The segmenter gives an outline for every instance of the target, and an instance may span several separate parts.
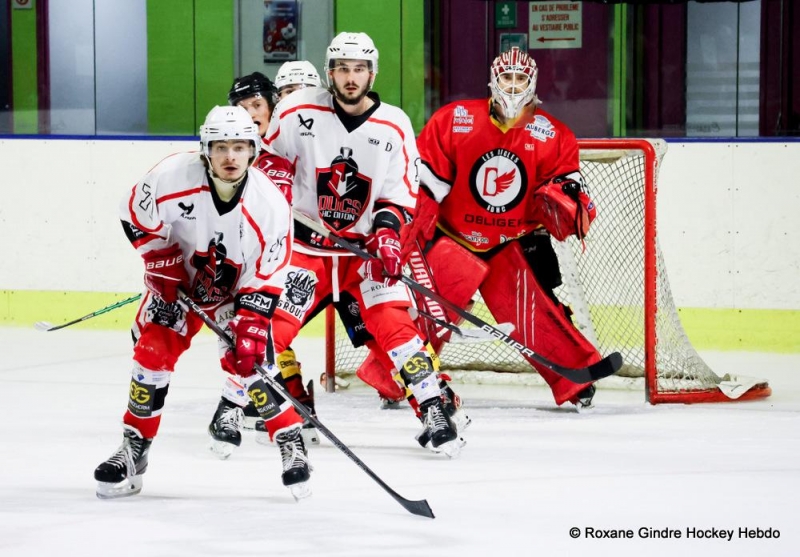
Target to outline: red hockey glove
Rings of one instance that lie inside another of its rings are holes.
[[[401,275],[402,271],[401,256],[401,243],[397,232],[390,228],[379,228],[368,240],[366,246],[369,251],[376,253],[377,257],[367,261],[365,268],[365,278],[377,282],[383,282],[387,277],[395,279],[388,284],[394,284]]]
[[[571,235],[575,235],[580,241],[585,237],[596,214],[595,205],[582,189],[579,183],[570,178],[559,176],[547,182],[534,191],[534,219],[545,227],[551,235],[561,242]]]
[[[234,334],[235,342],[235,350],[229,349],[224,356],[228,364],[239,376],[246,377],[255,374],[254,365],[263,363],[265,358],[268,335],[269,320],[259,317],[244,317],[231,324],[231,329]]]
[[[167,303],[172,303],[178,300],[178,289],[182,286],[187,286],[189,282],[189,277],[184,265],[184,258],[179,246],[176,244],[166,248],[149,252],[143,255],[145,266],[144,282],[147,288]]]

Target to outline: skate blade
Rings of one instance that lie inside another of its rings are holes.
[[[441,453],[445,454],[448,458],[453,459],[459,456],[463,447],[465,446],[466,442],[463,438],[459,436],[451,441],[445,443],[434,448],[430,443],[428,447],[431,451],[438,454]]]
[[[310,486],[308,481],[306,481],[287,486],[296,501],[299,501],[308,497],[312,494]]]
[[[129,478],[117,483],[98,482],[96,492],[96,496],[100,499],[113,499],[126,497],[138,494],[141,491],[143,483],[141,476],[134,476],[133,478]]]
[[[320,445],[320,439],[316,428],[310,427],[305,427],[301,429],[301,435],[306,446],[313,445]]]
[[[215,456],[221,460],[227,460],[233,453],[236,447],[234,444],[217,440],[212,438],[209,444],[209,449]]]
[[[456,428],[457,432],[461,432],[468,428],[472,421],[470,417],[462,410],[460,409],[451,416],[451,419]]]

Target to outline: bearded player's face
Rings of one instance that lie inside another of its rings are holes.
[[[369,66],[366,61],[358,60],[337,60],[335,65],[329,72],[331,78],[331,82],[334,94],[341,103],[351,105],[357,105],[363,100],[369,90],[370,81],[373,74],[369,70]]]

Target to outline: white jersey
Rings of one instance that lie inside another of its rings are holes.
[[[236,293],[258,291],[277,297],[283,291],[287,264],[290,258],[293,238],[293,220],[290,206],[278,187],[260,170],[249,166],[246,180],[229,202],[222,202],[210,181],[198,151],[173,155],[160,162],[125,196],[120,205],[120,217],[128,238],[141,254],[165,248],[176,243],[180,246],[190,280],[190,296],[203,305],[217,305],[231,301]]]
[[[369,93],[376,104],[362,116],[352,117],[343,113],[326,89],[308,88],[294,92],[279,103],[273,113],[269,128],[265,137],[269,149],[293,163],[295,168],[295,178],[292,190],[294,210],[305,214],[344,238],[360,241],[373,232],[374,212],[386,206],[395,206],[413,215],[419,188],[418,164],[419,158],[414,134],[409,118],[401,109],[381,102],[375,93]],[[319,254],[321,248],[333,254],[350,254],[331,247],[303,226],[297,225],[295,249],[302,252]]]

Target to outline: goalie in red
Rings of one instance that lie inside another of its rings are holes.
[[[422,160],[421,181],[430,196],[419,195],[416,225],[425,228],[424,215],[436,221],[436,228],[422,234],[423,240],[436,239],[426,258],[441,294],[457,302],[452,291],[461,282],[480,281],[480,291],[496,322],[510,322],[516,327],[511,337],[563,366],[582,367],[601,360],[600,354],[571,324],[569,309],[560,303],[553,290],[561,284],[559,264],[551,243],[551,237],[561,241],[571,235],[583,240],[595,215],[595,208],[588,196],[579,165],[578,145],[574,133],[563,123],[540,108],[536,92],[538,70],[533,59],[515,47],[497,57],[491,65],[490,99],[460,100],[440,108],[424,127],[417,141]],[[534,361],[530,361],[551,387],[556,403],[572,402],[580,408],[590,407],[595,390],[593,384],[574,384]],[[483,280],[466,264],[452,264],[454,258],[468,255],[489,264]]]

